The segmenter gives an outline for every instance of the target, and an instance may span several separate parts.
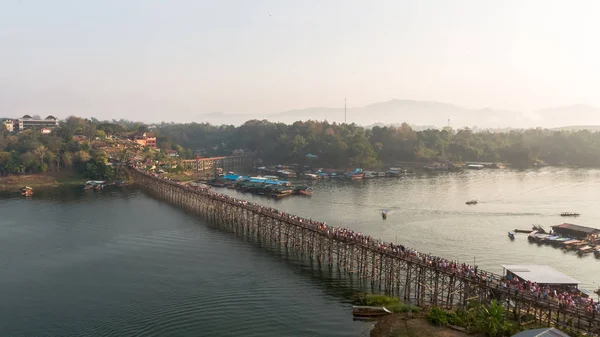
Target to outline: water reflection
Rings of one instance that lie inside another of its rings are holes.
[[[354,286],[351,280],[340,279],[334,270],[318,269],[281,250],[216,230],[176,208],[149,198],[135,190],[106,190],[91,193],[61,189],[39,193],[33,200],[7,199],[0,202],[3,220],[0,224],[0,292],[4,305],[0,309],[3,318],[2,330],[6,335],[25,336],[54,335],[61,336],[160,335],[195,336],[340,336],[357,335],[364,330],[363,324],[352,320],[347,299]]]

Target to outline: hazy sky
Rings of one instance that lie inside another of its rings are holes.
[[[472,108],[491,107],[524,111],[540,108],[580,103],[600,106],[600,46],[597,41],[600,30],[600,1],[525,1],[496,1],[306,0],[299,1],[223,0],[213,1],[93,0],[0,0],[0,116],[19,116],[25,113],[45,115],[49,113],[62,117],[72,114],[102,118],[127,118],[141,120],[192,121],[202,114],[213,112],[263,114],[315,106],[340,107],[347,96],[349,106],[359,106],[395,98],[440,101]]]

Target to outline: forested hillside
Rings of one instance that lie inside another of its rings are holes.
[[[64,169],[90,178],[103,179],[115,178],[115,171],[108,166],[107,145],[104,141],[109,136],[118,134],[129,128],[137,129],[143,126],[126,122],[118,123],[101,122],[95,119],[89,120],[75,117],[71,117],[61,123],[61,125],[49,134],[43,134],[38,130],[32,129],[17,133],[8,132],[4,126],[0,124],[0,175],[53,172],[57,173]],[[95,141],[78,141],[73,139],[76,134],[83,136],[88,140]],[[124,148],[120,155],[124,161],[129,154]]]
[[[158,148],[163,152],[150,152],[145,148],[144,156],[159,159],[164,157],[165,150],[176,150],[179,158],[192,158],[197,155],[206,156],[230,155],[237,150],[256,153],[266,164],[287,163],[296,163],[335,168],[354,167],[366,168],[391,165],[401,162],[448,161],[458,163],[469,161],[506,162],[516,167],[526,168],[537,162],[544,162],[553,165],[566,164],[584,167],[600,167],[600,133],[587,131],[570,131],[535,129],[505,132],[473,132],[468,129],[453,130],[449,128],[415,131],[406,124],[396,127],[375,127],[368,129],[352,124],[334,124],[313,121],[299,122],[289,125],[256,120],[251,120],[239,127],[192,123],[188,124],[161,124],[155,130]],[[123,121],[104,122],[70,117],[50,134],[46,135],[34,130],[11,134],[1,126],[0,133],[0,175],[44,172],[49,171],[57,172],[63,169],[75,169],[90,177],[104,178],[108,176],[106,147],[95,146],[93,142],[72,140],[76,133],[99,142],[111,136],[118,136],[124,131],[148,131],[148,125]],[[314,154],[317,158],[308,158],[307,154]]]
[[[239,127],[192,123],[188,124],[163,124],[157,129],[162,138],[168,142],[201,152],[206,155],[226,155],[237,149],[256,152],[266,163],[307,163],[306,153],[319,156],[312,161],[315,165],[330,167],[370,167],[393,164],[400,161],[426,161],[433,160],[458,162],[473,161],[506,162],[516,167],[529,167],[539,160],[552,165],[565,164],[587,167],[600,167],[600,133],[585,131],[566,131],[539,129],[503,132],[473,132],[468,129],[453,130],[449,128],[415,131],[406,124],[396,127],[374,127],[369,130],[353,124],[330,124],[326,122],[299,122],[289,125],[256,120],[251,120]]]

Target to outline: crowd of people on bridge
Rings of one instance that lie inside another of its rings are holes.
[[[507,292],[516,296],[522,296],[540,300],[553,301],[563,308],[585,309],[590,315],[600,311],[600,304],[577,290],[572,289],[544,286],[514,277],[510,275],[503,276],[480,270],[477,266],[450,260],[430,254],[424,254],[400,244],[389,243],[373,238],[369,235],[346,228],[334,227],[325,222],[304,218],[266,206],[212,191],[209,186],[192,186],[188,184],[166,178],[158,174],[147,172],[134,166],[133,168],[142,174],[166,181],[171,184],[177,185],[186,190],[197,193],[201,193],[210,198],[245,208],[257,213],[274,218],[315,231],[329,238],[353,243],[379,252],[386,255],[399,258],[423,265],[454,276],[482,283],[492,288]]]

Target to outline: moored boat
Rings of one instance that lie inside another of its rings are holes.
[[[294,194],[302,195],[306,195],[308,196],[312,195],[312,187],[308,186],[295,186],[293,190]]]
[[[84,190],[101,190],[104,186],[107,183],[104,181],[100,181],[90,180],[85,183]]]
[[[588,245],[584,245],[580,247],[579,246],[577,253],[580,256],[582,256],[586,254],[591,253],[594,251],[594,247]]]
[[[376,173],[373,171],[363,171],[364,175],[364,179],[368,179],[376,177]]]
[[[232,183],[221,178],[213,178],[215,179],[211,179],[206,182],[207,185],[215,187],[226,187],[230,185]]]
[[[392,312],[386,308],[384,307],[362,306],[353,306],[353,316],[358,317],[366,318],[386,316],[392,314]]]
[[[554,246],[558,246],[562,245],[566,242],[572,240],[571,238],[559,237],[555,239],[549,243]]]
[[[560,216],[567,217],[573,217],[580,216],[580,214],[579,213],[569,212],[564,212],[560,214]]]
[[[512,240],[514,240],[515,236],[515,233],[510,231],[508,233],[508,237]]]
[[[532,225],[532,231],[537,231],[538,233],[545,234],[546,232],[541,225],[534,225],[536,224]]]
[[[355,173],[350,176],[351,181],[352,180],[360,180],[364,178],[365,174],[363,173]]]
[[[582,240],[571,240],[564,243],[564,249],[569,250],[573,250],[577,251],[578,250],[582,247],[587,245],[586,241]]]
[[[269,189],[272,191],[271,196],[274,197],[278,198],[291,195],[293,192],[293,190],[288,188],[282,189],[284,188],[271,188],[273,189]]]
[[[465,203],[468,205],[474,205],[478,203],[478,201],[476,200],[470,200]]]
[[[530,234],[528,238],[531,241],[536,242],[539,244],[546,242],[548,239],[552,237],[551,235],[547,234],[540,233],[536,233],[534,234]]]
[[[32,188],[28,186],[24,186],[20,191],[21,195],[24,196],[28,197],[33,195],[33,190]]]

